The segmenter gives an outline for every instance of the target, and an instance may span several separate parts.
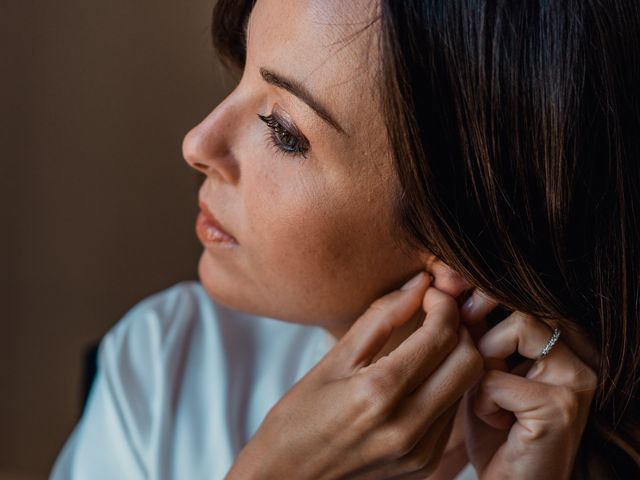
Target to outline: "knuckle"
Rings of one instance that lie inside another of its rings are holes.
[[[389,457],[394,460],[398,460],[409,455],[415,444],[415,442],[411,435],[405,430],[395,425],[390,425],[384,433],[384,441],[388,447],[389,453]]]
[[[464,370],[468,371],[471,377],[475,379],[480,378],[484,371],[484,360],[478,350],[472,346],[466,344],[462,349],[461,359],[460,361]]]
[[[531,444],[535,444],[549,435],[551,431],[551,425],[545,422],[537,422],[535,427],[521,430],[525,443]],[[523,451],[522,454],[526,450],[526,446],[522,446]]]
[[[389,296],[386,296],[378,298],[371,303],[370,308],[372,310],[385,311],[389,306],[391,302],[391,300]]]
[[[565,427],[573,424],[577,419],[579,411],[579,403],[576,394],[571,388],[560,386],[555,391],[554,398],[558,411],[558,422]]]
[[[581,374],[580,374],[579,370],[574,367],[570,367],[562,376],[564,381],[563,383],[567,385],[576,386],[580,383]]]
[[[435,288],[429,288],[425,295],[425,303],[424,301],[425,310],[430,311],[436,311],[440,313],[456,315],[460,311],[456,300],[451,296]]]
[[[524,333],[528,332],[535,327],[536,320],[530,315],[526,314],[522,312],[517,312],[514,319],[515,325],[518,332]]]
[[[386,311],[392,308],[404,299],[403,292],[399,291],[393,291],[385,295],[375,299],[370,305],[370,307],[377,310]]]
[[[388,407],[391,383],[388,376],[384,374],[378,369],[370,371],[367,375],[363,375],[360,379],[359,385],[357,386],[354,401],[357,408],[364,412],[367,412],[375,417],[382,416]]]
[[[597,389],[599,381],[598,376],[594,370],[590,368],[585,365],[583,369],[580,370],[579,374],[581,383],[588,391],[593,392]]]
[[[480,379],[478,383],[477,397],[484,397],[488,391],[490,391],[492,387],[496,382],[500,380],[500,378],[498,378],[502,375],[502,371],[492,369],[490,370],[483,370],[480,376]]]
[[[403,463],[406,470],[412,472],[418,471],[423,469],[429,465],[430,455],[423,451],[412,451],[403,458]]]
[[[491,385],[497,381],[501,375],[503,373],[498,370],[492,369],[486,372],[483,377],[482,382],[483,386],[487,387]]]
[[[401,320],[400,315],[397,308],[398,304],[396,292],[392,292],[391,294],[377,299],[372,302],[368,310],[371,313],[375,315],[379,315],[385,319],[385,321],[391,325],[398,325]]]
[[[391,300],[387,297],[382,297],[373,301],[370,305],[368,311],[375,314],[380,314],[387,313],[390,308]]]
[[[448,322],[441,322],[439,325],[433,324],[426,326],[430,329],[429,336],[435,340],[437,349],[440,350],[452,351],[459,343],[459,336],[457,328],[456,328]]]
[[[438,335],[439,345],[442,349],[449,351],[453,350],[457,346],[459,342],[459,336],[457,330],[448,325],[440,331]]]
[[[534,380],[541,378],[546,376],[549,369],[547,360],[543,360],[535,362],[533,367],[527,375],[527,378]]]
[[[456,324],[454,325],[448,322],[442,326],[441,331],[443,336],[449,340],[451,346],[457,345],[460,339],[459,331]]]
[[[438,303],[449,310],[458,311],[458,305],[455,299],[448,295],[444,294],[438,299]]]
[[[377,370],[372,370],[362,381],[363,385],[360,390],[365,396],[368,399],[380,398],[386,392],[387,388],[388,382],[382,374]]]

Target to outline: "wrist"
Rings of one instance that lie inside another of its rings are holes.
[[[223,480],[263,480],[273,478],[273,472],[269,472],[265,465],[263,453],[260,452],[255,443],[249,442],[238,454],[231,468],[225,476]]]
[[[469,460],[464,443],[460,445],[453,446],[445,451],[437,467],[429,477],[429,480],[452,480],[466,467],[469,462]]]

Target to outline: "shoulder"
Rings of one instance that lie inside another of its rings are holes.
[[[292,342],[297,343],[309,337],[317,336],[321,329],[317,327],[288,322],[273,318],[258,316],[229,308],[214,301],[198,281],[188,280],[179,282],[165,289],[152,294],[141,300],[128,310],[125,314],[105,335],[102,342],[123,349],[145,355],[147,359],[152,359],[152,354],[160,351],[175,350],[177,345],[207,340],[209,342],[240,346],[262,346],[266,348]]]
[[[135,433],[135,442],[146,455],[148,465],[157,465],[166,460],[168,451],[173,451],[177,432],[193,430],[193,422],[206,427],[193,445],[188,437],[181,439],[182,444],[189,444],[189,452],[202,452],[202,458],[206,458],[206,450],[214,446],[220,451],[218,460],[232,459],[257,429],[269,408],[320,359],[327,349],[324,343],[326,332],[319,327],[289,322],[234,310],[214,301],[198,281],[183,281],[147,297],[134,305],[104,337],[98,355],[98,368],[120,406],[118,410],[125,413],[122,424]],[[184,459],[183,450],[177,450],[171,461],[187,464],[194,461]],[[155,446],[154,432],[162,431],[162,447]]]
[[[173,379],[167,376],[167,370],[174,362],[174,358],[166,353],[184,340],[199,317],[199,313],[209,303],[197,281],[184,281],[146,297],[129,309],[125,314],[103,337],[99,345],[96,376],[82,416],[57,458],[50,479],[119,478],[154,478],[160,464],[156,444],[163,441],[159,425],[169,397]]]
[[[148,392],[151,387],[153,378],[148,371],[154,367],[164,347],[168,332],[179,324],[182,319],[189,321],[194,317],[194,312],[198,308],[194,301],[196,296],[192,282],[180,282],[168,288],[145,297],[128,310],[103,336],[99,344],[97,360],[99,371],[108,371],[111,375],[122,371],[122,381],[130,385],[138,380],[140,389]]]
[[[99,355],[99,361],[110,351],[119,356],[122,361],[131,360],[131,363],[143,365],[147,362],[156,362],[159,357],[166,358],[164,354],[167,350],[174,350],[189,340],[195,329],[202,329],[204,323],[216,323],[220,321],[219,308],[211,299],[198,281],[185,280],[147,296],[131,307],[107,332],[101,341]],[[232,312],[226,312],[227,317]]]
[[[300,357],[308,357],[308,362],[315,363],[326,348],[322,341],[326,333],[321,327],[293,323],[273,318],[258,316],[228,308],[214,301],[198,281],[189,280],[180,282],[146,297],[130,308],[102,339],[98,354],[98,364],[114,372],[125,373],[124,378],[129,383],[136,382],[146,390],[145,397],[159,393],[153,390],[160,384],[179,380],[183,374],[194,368],[202,372],[222,369],[237,373],[260,370],[267,364],[272,369],[290,372],[291,379],[298,378],[304,368],[299,363]]]
[[[181,281],[165,289],[152,294],[142,299],[128,310],[125,314],[107,333],[105,337],[119,339],[141,337],[148,339],[148,335],[154,331],[161,337],[166,336],[167,332],[178,327],[186,327],[185,323],[197,319],[201,311],[207,308],[210,301],[198,281]]]
[[[241,448],[254,433],[271,406],[317,361],[327,348],[321,342],[326,336],[321,328],[252,315],[229,309],[215,302],[197,281],[182,281],[144,298],[133,306],[103,337],[99,347],[96,378],[83,416],[56,462],[54,478],[157,478],[163,471],[209,472],[216,478],[222,478]]]

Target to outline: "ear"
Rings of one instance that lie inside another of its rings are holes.
[[[456,298],[460,301],[473,286],[455,271],[442,261],[432,254],[427,254],[422,259],[426,271],[430,273],[434,279],[433,286],[446,293]]]

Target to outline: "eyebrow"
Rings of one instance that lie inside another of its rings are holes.
[[[347,135],[345,131],[337,121],[333,117],[326,108],[321,105],[318,101],[314,99],[310,92],[298,82],[294,80],[286,78],[261,66],[260,73],[263,79],[268,83],[278,88],[284,89],[300,99],[308,105],[321,118],[341,134]]]

